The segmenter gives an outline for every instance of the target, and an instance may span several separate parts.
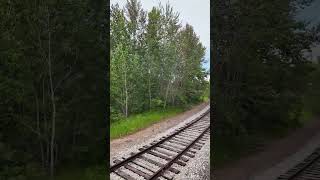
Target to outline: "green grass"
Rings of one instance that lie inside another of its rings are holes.
[[[202,101],[204,102],[208,102],[210,99],[210,97],[206,95],[205,95],[201,97]]]
[[[169,108],[165,110],[156,110],[139,114],[130,116],[126,119],[122,119],[117,122],[111,124],[110,129],[110,137],[111,139],[115,139],[135,132],[139,130],[143,129],[149,126],[166,118],[174,116],[183,111],[183,109],[181,108]]]

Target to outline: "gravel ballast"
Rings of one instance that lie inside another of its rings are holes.
[[[209,161],[210,161],[209,157],[210,153],[210,137],[205,142],[205,143],[201,150],[197,150],[194,158],[190,158],[188,162],[186,163],[187,165],[183,167],[175,164],[171,167],[175,167],[180,170],[180,174],[174,175],[174,179],[210,179],[209,175],[210,173],[210,165]],[[182,122],[164,132],[157,134],[153,137],[151,137],[147,140],[145,142],[141,142],[132,146],[128,146],[120,151],[114,152],[110,158],[110,164],[112,165],[114,160],[120,160],[124,157],[128,157],[133,152],[139,152],[138,149],[146,145],[148,145],[155,140],[157,140],[166,135],[181,127],[187,123],[193,120],[201,114],[208,110],[211,107],[207,106],[197,113],[186,119]],[[121,179],[112,173],[110,176],[111,179]],[[157,162],[165,164],[165,161],[159,158]],[[172,175],[174,174],[168,171],[168,174]],[[141,179],[141,177],[134,177],[138,179]],[[112,150],[112,145],[111,148]],[[146,156],[148,155],[143,155]]]
[[[195,157],[190,159],[185,167],[181,168],[178,168],[182,171],[179,174],[174,177],[174,179],[179,180],[209,180],[210,178],[210,137],[205,143],[205,144],[195,155]]]
[[[138,144],[144,143],[150,139],[151,138],[156,138],[157,135],[165,132],[173,127],[175,127],[179,124],[183,122],[190,117],[198,113],[209,105],[205,102],[195,106],[192,108],[176,116],[167,118],[146,128],[134,133],[117,139],[111,140],[110,145],[110,157],[116,156],[118,152]]]

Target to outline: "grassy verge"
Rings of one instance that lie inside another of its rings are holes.
[[[203,102],[208,102],[210,99],[210,97],[208,96],[202,96],[201,98]]]
[[[122,119],[117,122],[111,124],[110,129],[110,138],[113,139],[121,137],[132,133],[147,127],[166,118],[171,117],[178,114],[179,113],[180,113],[185,109],[179,108],[169,108],[165,110],[156,110],[139,114],[131,116],[126,119]]]

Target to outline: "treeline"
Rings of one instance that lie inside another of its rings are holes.
[[[0,0],[0,120],[0,179],[35,179],[49,175],[54,176],[57,169],[65,168],[72,163],[78,166],[88,167],[92,164],[104,163],[106,149],[105,144],[106,126],[107,122],[105,117],[107,97],[106,87],[107,72],[105,55],[106,49],[106,32],[103,32],[103,28],[107,29],[106,24],[106,4],[102,1],[83,0],[79,1],[60,1],[56,0],[44,1],[12,1]]]
[[[168,106],[182,106],[200,101],[207,83],[205,80],[206,73],[201,64],[204,60],[205,50],[198,37],[195,33],[192,26],[187,24],[183,28],[180,22],[179,16],[170,5],[154,7],[148,12],[142,9],[139,1],[135,0],[129,0],[122,10],[118,4],[111,6],[111,30],[110,34],[111,54],[111,68],[110,80],[111,96],[111,112],[113,121],[121,117],[126,117],[131,114],[145,111],[157,108],[165,108]]]
[[[304,96],[304,104],[306,111],[305,113],[307,117],[313,115],[317,117],[320,115],[320,109],[319,105],[320,99],[320,63],[316,63],[318,64],[313,64],[314,70],[311,74],[310,79],[308,82],[308,86],[306,94]]]
[[[216,0],[213,4],[213,20],[214,24],[211,37],[214,37],[212,42],[214,55],[213,56],[213,98],[216,105],[215,112],[216,117],[215,120],[216,137],[227,136],[238,137],[242,135],[252,135],[266,132],[270,133],[276,130],[283,130],[298,126],[303,108],[303,97],[310,81],[310,73],[313,69],[310,62],[306,59],[304,52],[308,51],[311,45],[317,41],[317,28],[307,29],[307,23],[295,21],[295,18],[298,8],[302,8],[312,1],[288,0],[256,1],[258,0],[232,1]]]

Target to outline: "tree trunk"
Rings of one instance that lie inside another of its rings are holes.
[[[51,94],[52,112],[52,117],[51,132],[50,151],[50,175],[51,179],[54,179],[54,164],[55,156],[54,152],[55,140],[55,133],[56,115],[56,111],[55,96],[53,88],[52,72],[51,61],[51,40],[50,21],[50,15],[48,10],[48,12],[48,53],[48,68],[49,74],[48,72],[49,78],[50,88]]]
[[[56,142],[55,147],[55,162],[58,162],[58,151],[59,153],[58,148],[58,144]]]
[[[148,85],[149,99],[149,112],[151,109],[151,74],[150,69],[149,67],[148,74],[149,74],[148,79]]]
[[[127,119],[128,115],[128,96],[127,81],[127,73],[125,69],[124,75],[124,79],[125,93],[125,116]]]
[[[39,100],[37,93],[35,92],[36,108],[36,114],[37,126],[37,130],[39,133],[39,143],[41,156],[41,160],[43,168],[45,167],[44,156],[43,145],[41,137],[40,124],[40,115]]]
[[[42,97],[43,95],[42,99],[43,109],[44,127],[44,136],[46,140],[46,146],[45,153],[46,151],[45,166],[48,167],[49,167],[49,141],[48,134],[49,130],[47,116],[46,110],[46,106],[45,102],[46,104],[45,94],[46,90],[45,85],[45,78],[43,79],[42,88],[42,94],[43,92]]]
[[[72,150],[76,149],[75,148],[76,142],[76,129],[77,131],[76,127],[77,115],[76,113],[73,113],[74,118],[73,123],[73,128],[72,137],[73,135],[72,140]]]
[[[166,108],[167,99],[170,85],[170,80],[169,80],[166,90],[165,99],[164,104],[164,108]]]

